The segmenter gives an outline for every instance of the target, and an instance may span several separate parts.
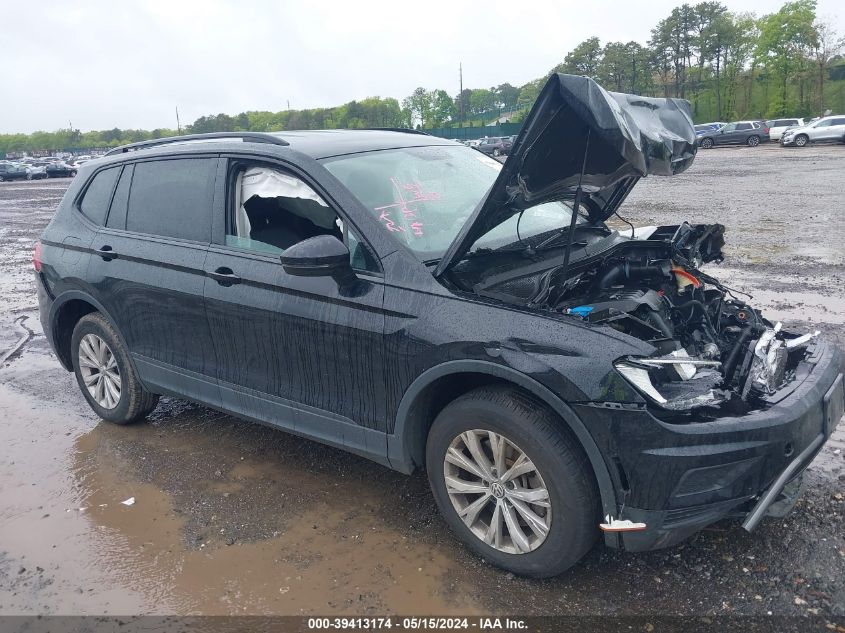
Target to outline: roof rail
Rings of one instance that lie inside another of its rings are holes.
[[[107,152],[106,156],[155,147],[169,144],[186,143],[194,141],[199,141],[223,139],[240,139],[244,142],[265,143],[288,147],[288,142],[281,138],[268,133],[254,132],[215,132],[213,133],[193,134],[141,141],[117,147]]]
[[[431,136],[426,132],[412,128],[392,127],[374,127],[372,128],[362,128],[364,129],[374,131],[381,131],[396,132],[414,134]]]

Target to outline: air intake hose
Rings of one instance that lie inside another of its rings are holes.
[[[621,282],[637,279],[648,276],[667,276],[667,272],[660,264],[632,264],[628,262],[623,262],[610,267],[602,274],[597,283],[598,290],[605,290]]]

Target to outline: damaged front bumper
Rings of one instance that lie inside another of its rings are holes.
[[[792,382],[767,398],[765,408],[740,416],[728,416],[709,421],[675,424],[656,418],[643,406],[621,411],[598,403],[573,405],[606,456],[616,485],[619,510],[617,519],[647,524],[643,530],[608,533],[607,544],[633,551],[657,549],[678,543],[708,525],[725,518],[740,518],[745,528],[752,531],[764,516],[786,514],[798,498],[802,473],[833,432],[845,408],[842,356],[835,347],[819,339],[809,349]]]

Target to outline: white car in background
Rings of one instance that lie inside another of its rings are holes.
[[[835,115],[821,118],[804,126],[788,129],[783,133],[780,143],[784,146],[792,145],[802,147],[809,143],[826,142],[845,142],[845,115]]]
[[[805,125],[805,122],[803,118],[780,118],[766,121],[766,124],[769,128],[770,139],[774,141],[779,141],[786,130],[791,127],[801,127]]]

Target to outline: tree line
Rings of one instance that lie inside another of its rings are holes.
[[[562,62],[540,77],[519,87],[506,83],[488,88],[467,88],[453,96],[447,90],[418,87],[406,99],[371,97],[334,107],[295,110],[243,112],[233,116],[225,114],[202,116],[184,129],[188,133],[384,127],[434,128],[485,125],[505,116],[510,122],[522,121],[550,75],[557,72],[591,76],[607,89],[643,95],[686,98],[691,101],[695,122],[787,116],[819,116],[830,110],[845,111],[845,41],[829,22],[816,15],[816,0],[787,1],[777,12],[757,17],[749,13],[731,12],[723,3],[710,0],[676,7],[652,29],[647,42],[603,42],[597,37],[589,37],[566,54]],[[86,132],[69,129],[47,132],[0,135],[0,152],[111,146],[177,134],[176,129],[124,130],[116,129]]]

